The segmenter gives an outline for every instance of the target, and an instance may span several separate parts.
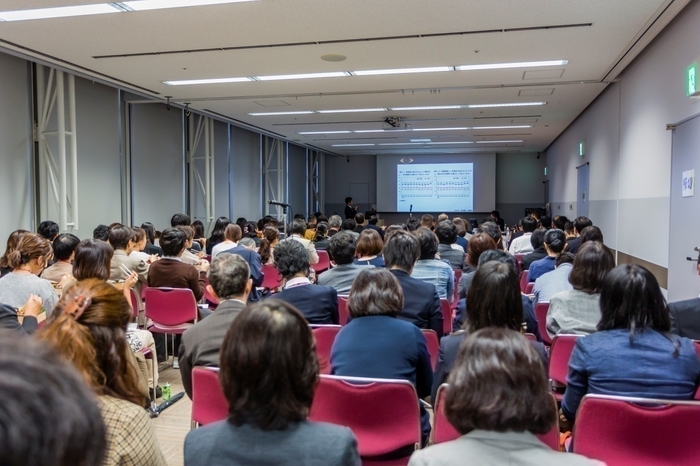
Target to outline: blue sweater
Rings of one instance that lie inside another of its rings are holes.
[[[692,400],[700,378],[700,362],[692,340],[669,334],[669,338],[658,332],[649,329],[636,333],[631,341],[628,329],[617,329],[598,332],[578,339],[569,362],[569,371],[567,379],[567,386],[562,403],[562,410],[568,419],[573,420],[584,394],[596,394],[678,400]],[[674,342],[680,345],[679,355],[674,357]]]
[[[533,262],[529,267],[528,272],[528,281],[533,283],[540,277],[545,274],[554,270],[555,266],[556,259],[554,257],[548,256]]]

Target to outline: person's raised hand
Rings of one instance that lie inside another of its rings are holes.
[[[43,305],[41,297],[37,296],[31,293],[29,297],[23,308],[25,316],[31,316],[35,317],[39,315],[42,311]]]
[[[132,272],[130,275],[125,278],[124,284],[124,288],[129,289],[133,288],[133,287],[138,281],[138,275],[136,272]]]

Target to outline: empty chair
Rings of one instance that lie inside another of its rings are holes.
[[[229,404],[224,395],[219,382],[219,368],[199,366],[192,369],[192,401],[191,424],[192,429],[226,419],[228,414]]]
[[[316,343],[316,351],[319,361],[319,369],[321,374],[330,374],[331,370],[330,357],[333,344],[338,333],[342,327],[339,325],[311,325],[312,330]]]
[[[567,335],[561,334],[554,337],[551,346],[549,364],[549,373],[550,383],[555,397],[557,401],[561,401],[563,394],[563,390],[566,386],[566,379],[568,371],[569,360],[573,351],[578,335]]]
[[[430,355],[431,364],[434,372],[436,368],[438,356],[439,348],[439,340],[438,336],[436,332],[430,329],[421,329],[422,332],[426,339],[428,351]]]
[[[625,466],[635,464],[647,466],[684,466],[697,465],[700,457],[700,444],[697,439],[700,428],[700,402],[692,401],[675,401],[607,396],[599,395],[586,395],[583,399],[577,415],[573,433],[573,446],[574,452],[603,461],[609,466]]]
[[[145,290],[145,314],[147,318],[152,320],[152,326],[148,328],[152,333],[173,334],[171,335],[182,334],[196,322],[198,317],[198,309],[193,292],[186,288],[156,288],[150,287]],[[168,358],[167,342],[165,348],[166,362]],[[174,356],[174,339],[172,339],[173,351]]]

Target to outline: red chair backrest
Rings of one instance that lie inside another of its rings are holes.
[[[529,282],[526,286],[524,293],[528,295],[532,294],[534,289],[535,283],[531,282]]]
[[[175,326],[189,322],[196,321],[198,314],[197,304],[193,292],[187,288],[155,288],[151,287],[145,290],[145,315],[153,321],[166,326]]]
[[[341,326],[346,325],[348,319],[347,300],[347,296],[338,296],[338,300],[339,320]]]
[[[316,250],[317,254],[319,258],[319,262],[311,266],[317,274],[321,274],[320,273],[329,269],[330,267],[330,258],[328,252],[324,250]]]
[[[568,372],[568,364],[576,342],[579,337],[578,335],[569,335],[561,334],[554,337],[552,341],[549,363],[549,378],[561,385],[565,385]]]
[[[283,285],[283,280],[277,269],[272,265],[262,265],[262,271],[264,274],[264,278],[262,283],[262,287],[270,290],[275,289]]]
[[[697,352],[700,357],[700,341],[694,340],[695,350],[696,348],[696,354]],[[694,398],[696,400],[700,400],[700,385],[696,390],[696,392]]]
[[[431,432],[432,442],[434,444],[442,443],[456,439],[462,435],[451,425],[444,412],[444,399],[445,391],[449,384],[442,384],[438,389],[434,403],[434,426]],[[537,437],[546,445],[554,450],[559,451],[559,426],[556,400],[552,396],[552,416],[556,417],[557,421],[550,431],[545,434],[537,434]]]
[[[219,368],[211,367],[194,367],[192,371],[192,421],[202,425],[206,425],[226,419],[228,415],[229,405],[224,395],[218,379]]]
[[[529,273],[526,269],[525,271],[523,271],[520,277],[520,286],[521,292],[525,292],[529,281],[528,279]]]
[[[515,256],[517,267],[517,272],[520,274],[522,274],[523,270],[522,269],[522,261],[525,256],[525,254],[516,254],[513,256]]]
[[[452,313],[452,309],[449,302],[445,299],[440,299],[441,307],[443,318],[443,334],[447,335],[452,332],[452,324],[453,318]]]
[[[537,342],[537,339],[535,335],[531,333],[524,333],[524,335],[528,340]]]
[[[333,344],[338,333],[343,328],[339,325],[312,325],[312,330],[316,343],[316,352],[319,360],[320,372],[322,374],[330,374],[331,370],[330,356]]]
[[[549,303],[537,303],[535,306],[535,312],[536,318],[538,322],[538,327],[543,343],[547,345],[551,345],[552,341],[547,332],[546,324],[546,320],[549,306]]]
[[[573,451],[589,458],[604,461],[609,466],[625,466],[635,464],[649,466],[683,466],[698,465],[700,456],[700,444],[697,439],[700,428],[700,402],[655,400],[594,395],[587,395],[583,399],[578,411],[573,433]]]
[[[209,304],[210,309],[214,310],[220,303],[218,299],[211,294],[208,289],[209,285],[210,285],[208,277],[209,276],[205,277],[206,287],[204,293],[204,298]]]
[[[137,297],[136,293],[133,288],[131,289],[130,290],[130,299],[132,307],[133,313],[134,318],[138,319],[139,318],[139,314],[141,302]]]
[[[455,281],[452,306],[453,309],[456,309],[459,301],[459,284],[463,275],[463,274],[462,270],[457,269],[459,270],[454,270]]]
[[[309,421],[326,422],[349,427],[357,437],[359,454],[363,457],[374,457],[393,452],[403,447],[420,444],[421,436],[420,414],[418,397],[412,384],[404,380],[375,379],[321,375],[319,384],[316,390],[309,417]]]
[[[435,371],[437,363],[439,350],[439,340],[437,334],[434,330],[430,329],[421,329],[422,332],[426,339],[428,351],[430,356],[432,367]]]

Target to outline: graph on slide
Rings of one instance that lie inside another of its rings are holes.
[[[473,163],[458,163],[454,164],[406,164],[397,166],[397,212],[408,212],[413,205],[413,211],[420,212],[432,212],[436,211],[455,212],[465,212],[473,211]]]

